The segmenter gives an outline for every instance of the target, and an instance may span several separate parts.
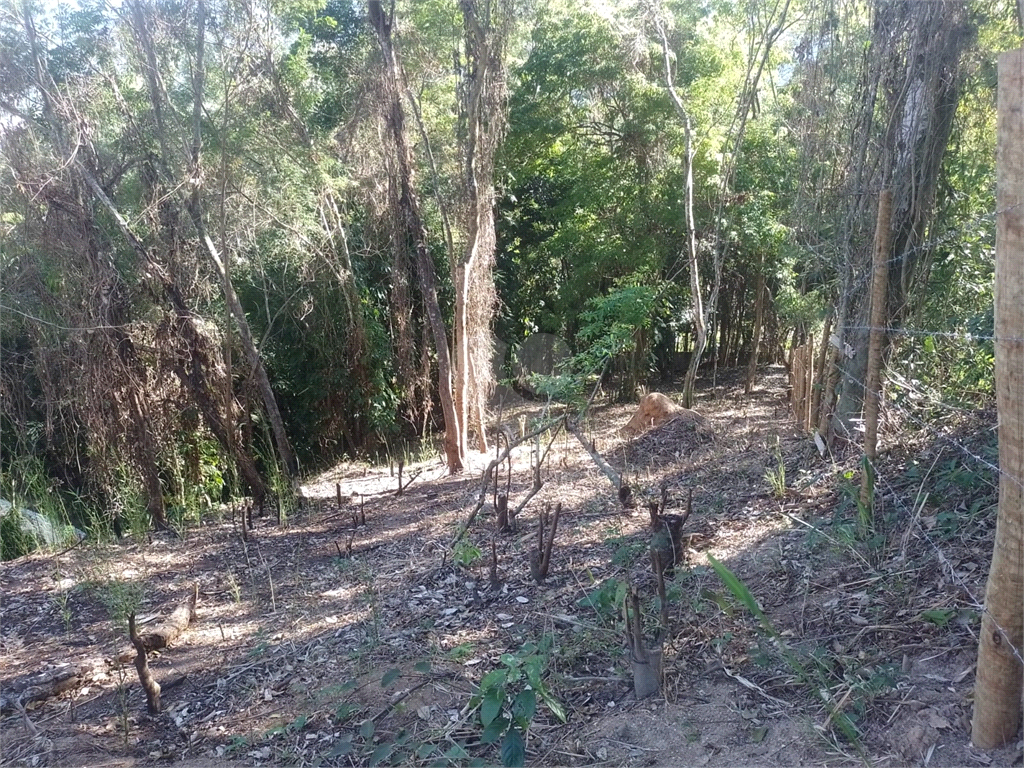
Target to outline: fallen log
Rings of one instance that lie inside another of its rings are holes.
[[[195,609],[198,596],[198,584],[194,584],[192,593],[188,599],[177,606],[167,620],[154,626],[146,632],[139,634],[139,642],[147,653],[167,647],[177,639],[179,635],[186,630],[195,614]],[[118,656],[118,662],[125,663],[133,660],[136,652],[135,648],[124,652]]]
[[[28,674],[0,684],[3,690],[0,694],[0,714],[17,711],[27,705],[53,697],[78,686],[83,682],[83,669],[79,664],[63,663],[53,665],[42,671]]]

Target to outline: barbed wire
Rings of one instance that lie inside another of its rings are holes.
[[[888,480],[879,463],[865,456],[865,461],[869,464],[874,475],[876,485],[880,483],[934,552],[938,561],[953,582],[966,594],[972,607],[982,614],[987,614],[1008,644],[1017,660],[1024,664],[1024,651],[1010,642],[1010,636],[960,575],[956,572],[948,558],[920,521],[920,515],[909,508],[896,488]],[[886,408],[893,408],[910,420],[920,425],[943,443],[954,448],[980,465],[994,472],[997,477],[1005,477],[1019,487],[1024,488],[1024,482],[977,453],[963,443],[938,431],[935,426],[919,418],[908,409],[890,401],[882,401],[880,391],[874,391],[880,402],[884,402]],[[846,373],[848,379],[860,385],[866,394],[869,391],[865,383]],[[985,478],[987,484],[998,491],[998,485]]]
[[[1001,476],[1005,476],[1024,490],[1024,480],[1005,472],[996,464],[977,454],[965,445],[937,431],[934,425],[914,415],[911,411],[890,400],[884,400],[884,391],[868,389],[865,383],[847,372],[841,372],[843,376],[861,387],[866,394],[871,392],[887,407],[895,408],[903,415],[926,430],[930,432],[941,441],[958,449],[960,452]]]
[[[934,331],[900,328],[888,326],[856,325],[848,325],[846,330],[875,331],[880,331],[893,336],[946,338],[971,342],[989,341],[1020,342],[1024,341],[1024,337],[1010,336],[999,336],[966,332],[944,331]]]

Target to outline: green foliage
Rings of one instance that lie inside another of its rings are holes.
[[[137,613],[142,604],[144,595],[144,586],[137,581],[112,579],[98,582],[90,582],[85,585],[86,590],[94,595],[105,608],[111,620],[127,629],[128,616],[133,613]]]
[[[463,567],[470,567],[481,560],[483,554],[480,548],[471,543],[468,539],[462,537],[455,545],[453,549],[452,556],[453,562]]]
[[[268,236],[262,245],[261,271],[239,275],[237,282],[240,299],[251,314],[254,331],[267,337],[263,352],[274,381],[280,407],[295,448],[303,464],[312,467],[342,452],[354,455],[371,435],[386,436],[394,432],[398,406],[398,387],[393,378],[389,341],[383,325],[387,322],[386,294],[367,292],[359,299],[367,336],[356,349],[347,331],[350,310],[332,275],[323,266],[306,265],[291,252],[291,245]]]
[[[774,496],[778,499],[784,499],[787,493],[786,474],[785,462],[782,454],[780,445],[777,436],[775,439],[774,451],[776,462],[776,468],[768,468],[765,473],[765,479]]]
[[[712,567],[729,591],[758,622],[762,629],[771,639],[792,672],[803,685],[820,700],[829,714],[829,722],[834,724],[839,731],[859,752],[863,753],[860,734],[848,713],[838,708],[831,699],[829,674],[832,668],[829,664],[815,663],[820,660],[812,655],[807,663],[793,650],[767,617],[746,585],[740,580],[723,564],[709,554],[708,558]]]
[[[21,516],[19,510],[13,509],[8,513],[0,518],[0,560],[9,560],[17,558],[34,551],[38,545],[34,536],[23,529]]]
[[[598,587],[584,597],[577,600],[577,605],[584,608],[591,608],[599,615],[606,619],[614,620],[618,615],[629,586],[627,581],[611,578],[606,580]]]
[[[500,752],[503,766],[523,766],[525,759],[525,737],[541,702],[560,722],[566,722],[566,713],[560,702],[552,695],[543,678],[544,671],[548,665],[551,636],[545,636],[540,643],[526,643],[515,653],[501,654],[499,667],[485,674],[469,704],[470,710],[478,712],[482,730],[481,741],[487,745],[501,741]]]
[[[643,555],[649,550],[649,542],[641,539],[631,539],[624,536],[617,536],[607,539],[606,543],[614,548],[611,561],[612,565],[628,569]],[[590,596],[581,600],[588,601],[587,605],[591,607],[597,607],[590,602]]]

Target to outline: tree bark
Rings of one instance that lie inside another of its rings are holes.
[[[888,266],[891,242],[892,191],[887,188],[881,191],[878,207],[873,264],[870,316],[870,340],[865,392],[864,426],[865,424],[864,451],[868,464],[863,474],[860,495],[860,509],[862,528],[867,527],[872,522],[873,502],[873,467],[877,454],[877,438],[882,382],[882,359],[886,337],[887,310]]]
[[[1020,258],[1024,245],[1024,154],[1024,49],[1002,54],[998,66],[997,227],[995,281],[995,340],[997,401],[999,414],[999,504],[994,553],[987,584],[978,655],[972,728],[972,743],[983,749],[992,749],[1015,738],[1021,723],[1022,668],[1021,650],[1024,639],[1024,452],[1024,310],[1024,261]]]
[[[965,79],[964,54],[977,32],[964,0],[938,0],[916,7],[892,2],[879,6],[873,28],[868,70],[864,76],[864,110],[859,121],[858,149],[847,180],[849,208],[844,241],[856,244],[870,228],[865,189],[880,185],[893,187],[892,245],[888,292],[889,318],[897,326],[915,304],[913,288],[931,249],[919,247],[925,240],[934,215],[936,190]],[[846,277],[837,332],[854,353],[842,360],[842,379],[833,428],[853,434],[851,422],[860,414],[864,404],[869,338],[869,312],[865,288]],[[852,259],[849,268],[855,272],[866,271],[866,249]],[[870,147],[880,146],[881,156],[872,156]]]
[[[695,155],[693,144],[693,130],[689,114],[674,86],[667,34],[660,18],[656,14],[655,23],[661,38],[665,83],[675,109],[683,124],[686,144],[686,176],[685,205],[686,249],[690,278],[694,336],[694,345],[685,377],[682,395],[683,405],[688,408],[692,407],[694,398],[694,388],[699,365],[707,344],[707,325],[697,256],[694,217],[693,188],[693,163]]]
[[[384,106],[385,112],[384,119],[394,144],[398,179],[399,205],[404,217],[404,230],[411,243],[415,258],[420,287],[434,343],[438,368],[438,391],[445,422],[444,451],[449,472],[455,474],[463,469],[461,450],[460,423],[457,417],[453,395],[452,367],[446,329],[438,301],[436,270],[427,243],[427,236],[414,186],[413,158],[405,136],[404,115],[400,98],[402,75],[392,38],[392,19],[385,14],[380,0],[371,0],[368,5],[369,20],[376,33],[383,58],[382,81],[385,91]]]
[[[208,233],[202,214],[201,122],[204,75],[205,6],[200,1],[197,28],[197,53],[193,81],[193,109],[191,129],[190,154],[188,159],[191,193],[187,198],[171,176],[172,158],[162,107],[165,97],[159,79],[156,54],[146,21],[146,15],[139,0],[135,0],[131,4],[135,30],[146,61],[147,81],[156,129],[161,148],[161,168],[170,188],[179,190],[183,206],[193,225],[201,244],[217,271],[223,285],[225,301],[238,326],[239,336],[253,373],[274,439],[279,457],[288,476],[295,478],[298,468],[275,396],[242,306],[236,295],[223,259]]]

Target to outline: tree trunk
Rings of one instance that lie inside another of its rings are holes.
[[[885,328],[888,322],[887,303],[888,273],[888,259],[891,247],[891,230],[892,194],[890,188],[882,189],[879,199],[874,250],[870,312],[870,332],[869,351],[865,390],[864,427],[864,453],[868,463],[863,474],[860,495],[860,510],[862,529],[866,529],[873,521],[873,483],[874,463],[877,456],[877,438],[882,386],[882,360],[886,338]]]
[[[693,132],[690,117],[674,86],[667,34],[660,19],[656,14],[655,22],[661,38],[665,83],[675,109],[683,124],[686,144],[686,179],[685,200],[686,250],[690,276],[694,337],[694,346],[684,380],[682,398],[684,407],[693,407],[694,389],[698,368],[707,343],[707,325],[697,256],[693,196],[694,192],[693,165],[695,150],[693,146]]]
[[[492,388],[492,355],[490,330],[496,299],[493,277],[495,249],[494,198],[494,157],[504,132],[506,98],[504,48],[511,17],[506,0],[460,0],[465,32],[465,82],[461,88],[460,112],[464,171],[464,217],[468,236],[465,249],[454,274],[456,293],[456,351],[455,388],[463,452],[467,447],[469,426],[473,426],[480,452],[488,451],[482,410]]]
[[[758,275],[756,291],[755,315],[745,388],[745,394],[750,394],[754,384],[758,362],[760,339],[762,331],[765,288],[765,279],[763,271],[764,264],[762,257],[761,270]]]
[[[239,336],[253,373],[272,432],[279,457],[288,476],[296,477],[298,468],[271,385],[243,309],[236,295],[223,259],[209,235],[203,219],[201,201],[201,127],[204,74],[205,7],[201,1],[198,6],[197,39],[197,52],[193,78],[193,105],[189,165],[191,194],[186,198],[171,175],[172,157],[162,108],[165,97],[159,81],[156,54],[146,21],[146,15],[139,0],[135,0],[131,5],[135,31],[146,60],[147,80],[155,125],[161,148],[161,169],[170,188],[179,190],[183,205],[207,254],[221,279],[225,301],[238,326]]]
[[[880,4],[873,26],[869,70],[864,74],[865,105],[860,122],[856,165],[850,167],[846,242],[858,242],[871,227],[864,189],[880,185],[893,187],[892,251],[888,291],[891,323],[898,324],[914,306],[913,286],[931,249],[921,247],[934,215],[935,194],[966,75],[962,57],[978,32],[964,0],[939,0],[916,7],[895,3]],[[854,291],[844,291],[845,307],[840,308],[841,323],[837,329],[844,344],[853,349],[853,357],[843,357],[841,387],[833,427],[852,435],[852,423],[863,407],[869,343],[867,298],[863,281],[856,281]],[[868,271],[866,247],[850,264],[855,273]],[[882,156],[871,156],[870,147],[881,146]],[[881,109],[872,105],[881,97]]]
[[[453,375],[447,333],[437,297],[436,270],[427,245],[427,233],[423,223],[414,187],[413,159],[404,132],[404,114],[400,99],[402,75],[391,37],[393,19],[386,16],[379,0],[371,0],[368,5],[369,20],[376,33],[383,57],[384,119],[394,144],[400,208],[404,217],[404,230],[411,243],[415,258],[420,287],[436,351],[438,368],[438,388],[445,424],[444,448],[449,472],[456,473],[462,470],[460,423],[457,417],[453,395]]]
[[[982,749],[991,749],[1016,738],[1021,719],[1022,671],[1021,650],[1024,639],[1024,451],[1024,328],[1024,262],[1020,259],[1024,243],[1024,123],[1024,49],[1003,54],[998,65],[997,247],[995,281],[995,332],[996,378],[999,419],[999,507],[993,558],[987,584],[978,655],[971,740]]]

